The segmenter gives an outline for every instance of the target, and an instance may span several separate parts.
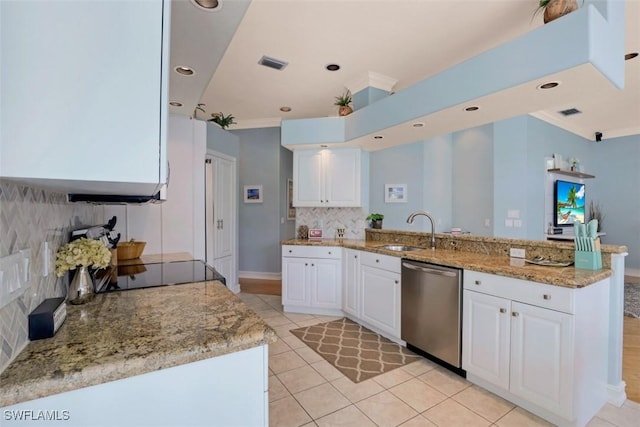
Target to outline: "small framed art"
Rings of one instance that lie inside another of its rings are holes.
[[[244,185],[244,203],[263,203],[263,185]]]

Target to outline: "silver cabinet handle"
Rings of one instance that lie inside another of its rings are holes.
[[[305,263],[305,266],[308,266],[308,263]]]
[[[328,254],[331,255],[332,253],[333,252],[329,251]]]
[[[512,317],[518,317],[519,315],[519,313],[517,312],[512,312]]]
[[[413,270],[438,275],[450,277],[456,277],[457,275],[455,272],[438,270],[429,268],[421,267],[412,264],[404,263],[403,262],[402,266]]]
[[[354,255],[354,258],[356,259],[359,257],[356,255]]]
[[[547,294],[544,294],[543,297],[544,300],[549,300],[551,299],[551,295]]]
[[[474,283],[476,285],[481,285],[482,282],[479,280],[475,280]]]
[[[292,253],[292,250],[288,250],[289,253]]]
[[[499,311],[501,313],[506,313],[506,309],[504,308],[500,308]]]
[[[316,266],[314,265],[316,264],[311,264],[312,267]]]
[[[221,219],[220,222],[220,228],[223,229],[224,227],[223,219]]]
[[[397,284],[400,282],[397,280],[395,280],[394,283]]]
[[[376,259],[376,263],[379,263],[380,262],[379,259]]]

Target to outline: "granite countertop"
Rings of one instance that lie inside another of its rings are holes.
[[[442,249],[438,248],[434,251],[427,249],[419,251],[401,252],[386,250],[379,247],[388,244],[399,244],[395,242],[354,240],[347,239],[341,240],[328,239],[316,240],[293,239],[280,242],[285,245],[332,246],[361,250],[413,260],[432,263],[515,278],[570,288],[578,288],[590,285],[611,276],[611,269],[589,270],[576,269],[572,266],[568,267],[554,267],[533,265],[527,263],[523,265],[512,265],[510,258],[504,255],[489,254],[477,252]]]
[[[154,371],[230,353],[270,343],[276,340],[275,332],[254,312],[235,295],[218,281],[203,282],[99,294],[90,302],[84,305],[67,305],[67,319],[53,338],[30,342],[27,346],[0,376],[0,407]]]

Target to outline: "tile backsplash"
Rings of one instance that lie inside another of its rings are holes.
[[[296,208],[296,232],[300,225],[306,225],[310,228],[323,228],[323,237],[328,238],[336,238],[336,228],[345,228],[345,239],[365,239],[365,229],[368,225],[366,220],[367,214],[364,208]]]
[[[66,277],[58,278],[53,272],[43,278],[42,247],[45,241],[49,242],[53,251],[68,241],[68,234],[70,230],[84,226],[104,223],[104,208],[100,206],[81,204],[70,204],[66,202],[66,195],[32,187],[21,186],[11,182],[0,180],[0,258],[30,247],[32,252],[31,265],[31,285],[22,296],[0,309],[0,373],[24,347],[28,342],[28,314],[45,299],[65,295]]]

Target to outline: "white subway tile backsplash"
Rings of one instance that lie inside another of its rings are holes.
[[[12,182],[0,180],[0,258],[24,249],[31,249],[31,259],[30,263],[31,285],[24,294],[0,310],[0,373],[28,342],[28,314],[46,298],[65,295],[66,282],[53,274],[43,277],[42,272],[43,261],[41,251],[44,241],[50,242],[52,251],[56,251],[58,247],[67,242],[69,231],[80,226],[104,223],[104,210],[101,206],[67,203],[65,194],[53,192],[37,188],[18,185]]]

